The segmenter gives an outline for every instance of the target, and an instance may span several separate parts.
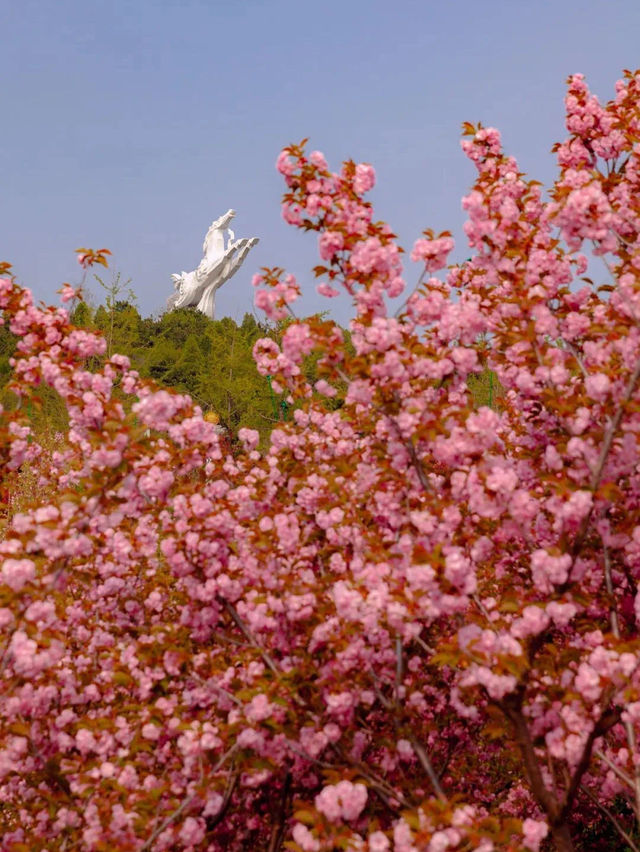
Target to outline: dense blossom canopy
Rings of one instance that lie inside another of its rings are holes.
[[[1,538],[0,829],[3,850],[268,850],[413,852],[570,849],[611,833],[631,846],[640,813],[640,595],[640,384],[640,73],[628,73],[604,107],[574,75],[566,98],[568,139],[556,147],[560,172],[548,200],[504,152],[496,129],[467,126],[463,149],[477,168],[477,181],[464,202],[471,259],[445,269],[453,239],[425,231],[410,255],[424,274],[394,316],[386,301],[405,292],[400,247],[363,197],[375,183],[371,165],[349,163],[333,174],[322,155],[293,145],[277,159],[287,185],[283,213],[288,223],[318,232],[320,293],[349,293],[355,306],[349,347],[337,325],[321,318],[290,323],[280,343],[263,339],[254,347],[258,368],[293,405],[294,418],[273,431],[268,451],[259,453],[257,432],[240,430],[243,452],[232,457],[189,397],[152,387],[117,354],[97,368],[105,339],[70,325],[65,309],[40,308],[8,277],[0,283],[0,305],[18,342],[14,390],[23,405],[2,415],[0,439],[5,493],[27,467],[39,476],[39,500],[8,519]],[[44,382],[63,398],[70,422],[57,451],[45,453],[24,414]],[[300,290],[297,281],[277,268],[256,276],[257,302],[274,320],[287,316]],[[505,391],[498,410],[474,407],[466,380],[489,367]],[[299,365],[311,353],[319,354],[317,383],[310,387]]]

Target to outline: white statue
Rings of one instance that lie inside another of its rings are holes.
[[[204,257],[195,271],[172,275],[176,292],[167,301],[168,309],[193,306],[213,320],[215,317],[215,299],[218,289],[237,272],[251,248],[259,242],[258,238],[234,240],[234,232],[227,227],[236,215],[234,210],[230,209],[222,216],[213,222],[206,235],[203,245]],[[225,249],[224,230],[228,233],[228,242]]]

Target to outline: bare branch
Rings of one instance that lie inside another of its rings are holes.
[[[618,777],[622,781],[632,788],[634,787],[634,781],[632,777],[608,758],[606,754],[600,750],[594,750],[594,755],[605,763]]]
[[[546,786],[544,780],[528,726],[522,711],[522,707],[524,692],[524,685],[519,690],[503,699],[498,705],[502,711],[514,726],[516,741],[520,749],[531,791],[536,801],[546,814],[551,822],[556,822],[559,811],[559,804],[556,798]]]
[[[582,754],[575,769],[569,785],[565,793],[560,810],[560,816],[563,820],[568,816],[581,783],[583,775],[587,771],[591,759],[595,741],[606,734],[612,727],[620,722],[621,711],[617,708],[608,708],[602,712],[600,717],[589,734],[585,743]],[[607,706],[611,696],[609,695],[603,703]]]
[[[306,752],[297,744],[287,739],[287,745],[292,752],[313,764],[326,769],[334,769],[336,768],[335,764],[327,763],[329,762],[319,760],[313,757]]]
[[[440,782],[434,770],[424,746],[419,742],[415,736],[410,735],[410,741],[421,765],[428,777],[436,794],[441,801],[446,803],[448,800],[440,784]]]
[[[223,819],[227,812],[240,774],[240,770],[236,768],[230,773],[220,809],[217,814],[207,819],[207,832],[211,833],[215,828]]]
[[[482,614],[490,625],[494,624],[493,623],[489,613],[477,594],[473,594],[472,598],[478,609]]]
[[[199,796],[198,792],[195,793],[183,801],[181,805],[164,820],[152,833],[149,838],[140,849],[140,852],[146,852],[151,846],[157,837],[186,810],[191,806],[191,805]],[[213,768],[212,772],[215,773],[224,763],[232,753],[236,750],[237,746],[234,744],[220,759]]]
[[[616,639],[620,639],[619,621],[616,607],[608,548],[603,540],[603,545],[606,588],[611,602],[610,616],[612,632]],[[633,780],[624,773],[634,793],[634,809],[639,825],[640,823],[640,765],[635,764],[634,769],[634,775]],[[631,756],[637,754],[637,738],[631,721],[627,720],[623,722]],[[609,762],[604,754],[600,753],[607,764],[619,775],[623,772]]]
[[[253,647],[259,652],[267,666],[272,672],[278,676],[280,675],[280,670],[271,657],[259,643],[253,634],[241,618],[233,605],[225,598],[218,596],[217,599],[227,611],[236,625],[242,632]]]
[[[589,487],[592,492],[596,491],[600,484],[608,456],[616,434],[619,428],[626,406],[630,401],[640,377],[640,359],[639,359],[629,380],[623,397],[616,412],[611,421],[605,435],[598,460],[593,470]],[[577,533],[571,549],[572,562],[576,560],[588,531],[593,511],[593,504],[583,519]]]
[[[620,425],[624,412],[625,407],[631,399],[640,375],[640,359],[639,359],[630,378],[622,401],[611,422],[603,443],[600,455],[590,483],[591,490],[595,491],[600,483],[605,464],[614,438]]]
[[[582,359],[577,349],[570,343],[561,338],[564,345],[571,354],[572,354],[585,378],[588,378],[588,373],[585,367]]]
[[[395,692],[394,696],[396,705],[398,705],[400,692],[400,687],[402,683],[404,663],[403,658],[403,651],[402,638],[398,635],[396,638],[396,671]]]
[[[198,677],[197,679],[203,687],[214,690],[215,691],[229,700],[238,706],[243,706],[241,700],[227,690],[210,680],[206,681]]]
[[[609,594],[611,607],[610,612],[610,619],[612,632],[615,638],[619,640],[620,636],[618,616],[617,612],[612,580],[609,553],[606,543],[602,541],[603,546],[605,575],[605,581],[608,594]]]
[[[198,794],[194,793],[193,795],[183,801],[181,805],[158,826],[141,848],[140,852],[144,852],[151,847],[152,844],[159,835],[173,822],[198,798]]]
[[[423,284],[426,277],[427,273],[426,267],[425,267],[412,291],[409,294],[403,302],[398,308],[394,314],[394,318],[397,319],[400,315],[408,303],[411,298]]]
[[[633,852],[640,852],[640,847],[636,844],[634,842],[630,836],[624,829],[614,815],[606,806],[599,802],[595,796],[586,787],[582,786],[581,789],[593,803],[610,821],[615,829],[628,845]]]
[[[287,812],[287,802],[289,798],[291,786],[291,772],[287,771],[283,785],[283,787],[278,815],[273,827],[269,845],[268,852],[277,852],[281,847],[284,834]]]
[[[426,644],[423,639],[419,636],[414,636],[413,639],[425,652],[432,655],[436,653],[435,649]]]
[[[345,752],[334,745],[333,747],[341,760],[348,763],[355,768],[369,783],[383,799],[388,807],[393,810],[398,810],[387,800],[394,800],[400,804],[403,808],[410,808],[411,804],[407,801],[401,793],[396,790],[379,776],[375,774],[371,768],[363,763],[352,760]]]

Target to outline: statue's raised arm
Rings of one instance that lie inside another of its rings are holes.
[[[176,291],[167,302],[168,309],[190,306],[194,306],[213,320],[215,317],[215,297],[218,289],[237,272],[251,248],[259,242],[258,238],[243,239],[235,240],[235,234],[228,227],[235,216],[235,211],[231,209],[212,223],[205,236],[203,247],[203,258],[195,271],[172,275]],[[225,248],[225,232],[229,240]]]
[[[203,256],[208,259],[212,260],[215,255],[221,256],[224,252],[224,231],[226,230],[236,214],[235,210],[229,209],[227,212],[213,222],[208,230],[203,243]]]

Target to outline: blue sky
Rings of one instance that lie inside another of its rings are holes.
[[[436,0],[296,0],[19,0],[0,0],[4,84],[0,92],[0,176],[3,195],[0,216],[0,259],[12,261],[17,277],[42,299],[53,300],[60,283],[80,278],[73,251],[77,246],[108,247],[113,253],[113,269],[130,278],[142,313],[160,312],[172,288],[170,273],[196,266],[207,225],[229,207],[237,209],[236,236],[259,236],[261,241],[236,277],[220,291],[217,312],[239,318],[252,307],[251,275],[261,266],[282,265],[298,276],[306,293],[302,313],[328,307],[315,293],[310,269],[316,261],[315,238],[285,225],[280,216],[281,180],[273,166],[280,147],[305,137],[336,166],[345,158],[374,163],[379,181],[372,195],[378,217],[388,220],[407,248],[426,226],[455,232],[458,257],[465,257],[460,200],[474,176],[459,148],[459,126],[465,119],[499,127],[507,149],[530,175],[548,183],[554,176],[551,143],[563,137],[564,78],[582,70],[594,91],[607,100],[622,69],[640,67],[640,3],[636,0],[486,0],[479,2]],[[347,304],[335,306],[335,316],[344,321],[350,311]]]

